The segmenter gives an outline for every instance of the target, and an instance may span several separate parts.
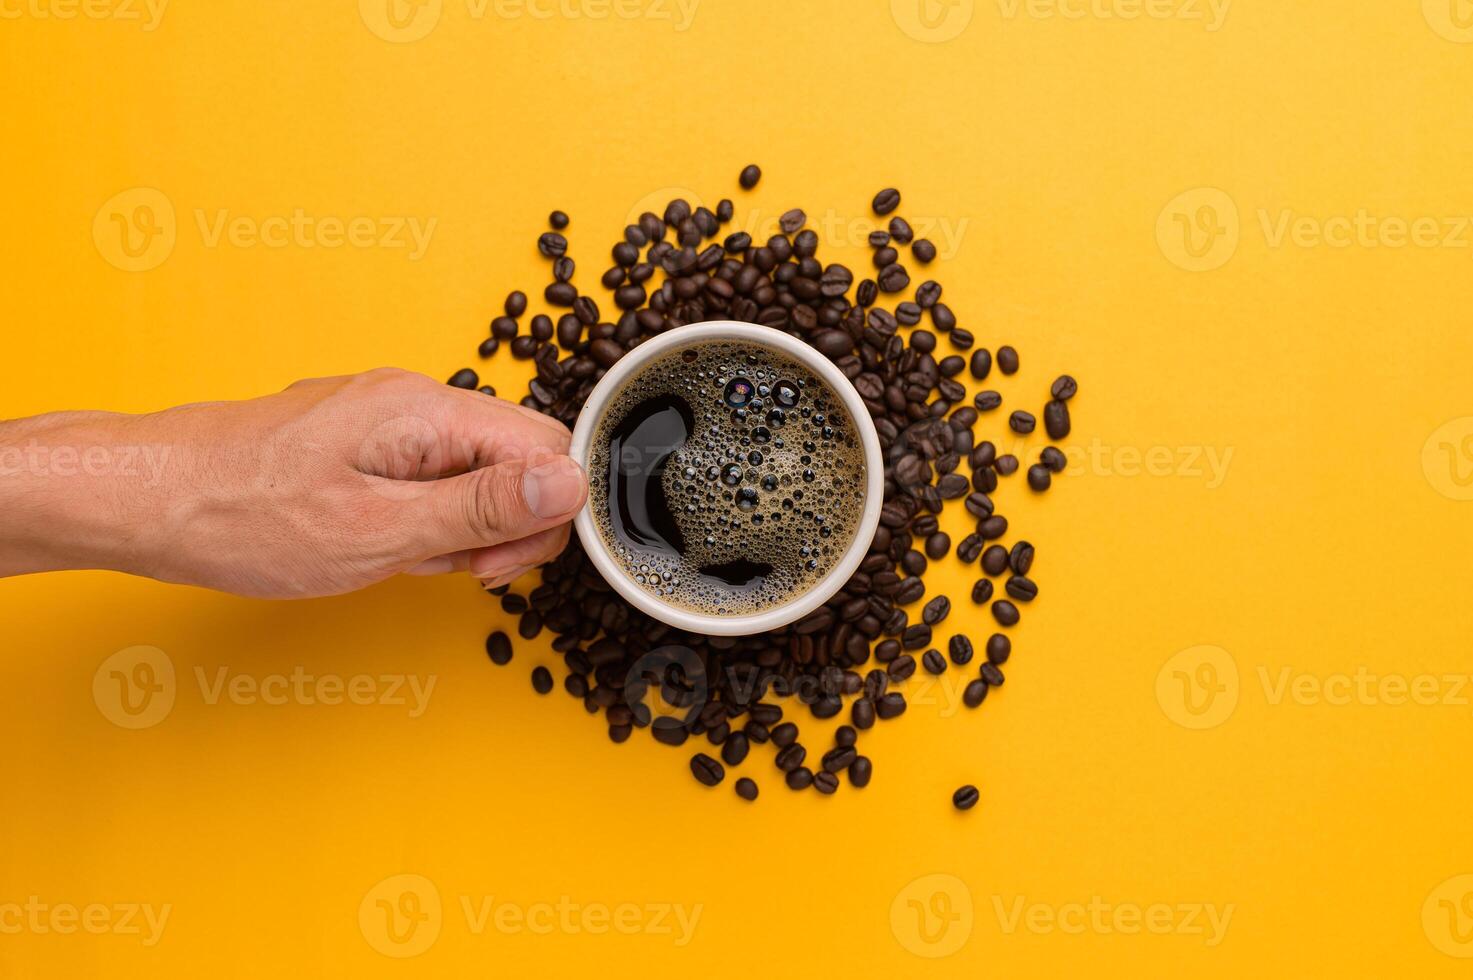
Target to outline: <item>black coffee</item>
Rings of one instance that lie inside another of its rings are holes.
[[[788,603],[819,581],[850,548],[864,502],[865,471],[862,448],[848,412],[826,384],[791,358],[755,344],[711,341],[673,351],[648,364],[617,393],[594,437],[589,469],[592,507],[600,534],[630,580],[674,605],[705,614],[742,615]]]

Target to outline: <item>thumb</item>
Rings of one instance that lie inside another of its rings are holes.
[[[415,517],[418,550],[425,557],[484,547],[520,539],[571,521],[586,500],[587,484],[582,468],[568,456],[539,453],[531,457],[510,460],[434,482],[432,492],[414,503],[424,510]]]

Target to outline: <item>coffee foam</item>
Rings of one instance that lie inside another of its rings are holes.
[[[789,604],[819,582],[850,548],[864,505],[866,477],[862,445],[852,420],[840,399],[827,384],[789,356],[756,344],[718,341],[673,350],[644,366],[611,400],[592,441],[589,467],[591,511],[601,539],[628,579],[668,604],[706,615],[746,615]],[[685,400],[693,415],[692,437],[669,457],[662,477],[665,493],[685,540],[685,553],[679,557],[629,547],[613,532],[609,496],[610,443],[615,429],[632,410],[648,400],[673,395]],[[743,590],[699,573],[699,569],[744,559],[773,566],[773,571],[757,586]],[[725,401],[727,384],[738,377],[751,382],[757,402],[739,413]],[[775,403],[773,385],[788,381],[799,393],[797,405],[787,410]],[[740,483],[729,484],[731,465],[740,468]],[[782,412],[782,423],[769,413]]]

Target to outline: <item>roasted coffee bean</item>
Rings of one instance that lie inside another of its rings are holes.
[[[993,463],[993,469],[1001,476],[1007,476],[1011,475],[1017,471],[1020,465],[1017,457],[1011,454],[1005,454],[997,457]]]
[[[994,507],[992,500],[987,494],[977,491],[968,495],[965,501],[965,509],[975,517],[980,519],[989,516],[993,513]]]
[[[448,386],[469,390],[475,389],[479,384],[478,374],[470,368],[463,368],[450,377],[447,382]]]
[[[896,306],[895,317],[899,324],[906,326],[914,326],[920,322],[923,312],[920,306],[911,302],[902,302]],[[911,345],[915,346],[913,335]],[[934,348],[934,336],[931,342]]]
[[[926,651],[922,658],[922,662],[926,670],[933,675],[938,675],[944,672],[947,668],[947,663],[945,659],[935,648]]]
[[[569,219],[568,215],[560,210],[553,210],[549,216],[549,223],[552,228],[559,230],[565,229],[569,223]]]
[[[991,608],[993,616],[998,623],[1006,627],[1010,627],[1017,624],[1020,618],[1020,614],[1016,606],[1008,600],[998,600],[992,604]]]
[[[514,593],[507,593],[500,598],[500,605],[503,611],[511,615],[519,615],[527,610],[529,606],[526,598]]]
[[[957,324],[956,317],[948,306],[944,303],[936,302],[929,308],[933,324],[938,332],[948,333],[954,329]]]
[[[1013,347],[1005,345],[997,349],[996,358],[999,369],[1006,375],[1013,375],[1019,370],[1019,357],[1017,352]]]
[[[969,810],[975,806],[979,800],[980,796],[976,787],[971,785],[964,785],[955,791],[952,798],[953,805],[959,810]]]
[[[846,725],[840,725],[835,732],[835,740],[836,744],[842,747],[847,747],[855,745],[857,741],[857,733],[853,727]]]
[[[540,236],[538,242],[538,249],[545,257],[558,257],[564,255],[567,249],[567,241],[565,237],[555,232],[547,232]]]
[[[937,365],[941,375],[945,378],[953,378],[966,369],[966,361],[960,355],[952,355],[942,359]]]
[[[922,610],[922,619],[924,624],[933,627],[946,619],[951,609],[950,599],[943,595],[939,595],[930,600]]]
[[[894,593],[893,600],[896,606],[909,605],[917,601],[925,595],[925,584],[919,577],[911,576],[902,581]]]
[[[1035,464],[1027,471],[1027,481],[1030,488],[1036,492],[1043,492],[1049,490],[1051,483],[1051,475],[1049,469],[1042,464]]]
[[[922,264],[928,264],[935,259],[937,253],[936,246],[928,239],[922,238],[915,240],[911,247],[913,257]]]
[[[970,639],[964,635],[955,635],[949,639],[948,650],[952,662],[959,666],[965,666],[973,659],[974,651]]]
[[[838,778],[834,773],[823,771],[813,774],[812,785],[816,791],[824,795],[832,795],[838,788]]]
[[[1005,678],[999,667],[993,662],[989,660],[983,663],[980,669],[981,678],[990,686],[1000,686],[1004,683]]]
[[[932,560],[937,560],[943,557],[950,551],[951,543],[950,536],[944,532],[938,531],[927,538],[925,542],[925,552],[927,557]]]
[[[1064,401],[1056,399],[1047,403],[1044,410],[1044,421],[1046,431],[1050,438],[1056,440],[1062,440],[1070,434],[1071,428],[1070,414],[1067,405]]]
[[[988,541],[1000,539],[1006,534],[1008,523],[1005,517],[996,514],[979,522],[978,533],[983,539]]]
[[[905,628],[902,637],[902,645],[905,650],[912,650],[921,649],[930,643],[932,631],[930,627],[924,624],[913,624]]]
[[[1058,401],[1066,401],[1072,398],[1077,392],[1077,381],[1071,376],[1066,374],[1058,377],[1051,387],[1051,396]]]
[[[977,708],[986,698],[988,686],[984,680],[977,678],[969,682],[963,692],[963,702],[969,708]]]
[[[525,313],[527,306],[527,298],[524,292],[517,290],[508,294],[504,302],[504,310],[507,316],[514,319],[519,318]]]
[[[1018,575],[1026,575],[1030,570],[1034,560],[1035,552],[1034,546],[1026,540],[1020,540],[1014,544],[1010,551],[1008,563],[1011,570]]]
[[[896,682],[902,682],[914,674],[916,667],[916,663],[913,657],[907,654],[899,657],[889,664],[886,671],[889,679]]]
[[[851,710],[851,720],[855,728],[861,730],[866,730],[874,726],[876,718],[876,711],[874,702],[867,698],[860,698],[853,702]]]
[[[493,663],[500,666],[504,666],[512,660],[512,649],[510,640],[506,633],[498,630],[488,635],[485,644],[486,652]]]
[[[758,183],[761,177],[761,170],[756,164],[748,164],[741,172],[739,176],[739,183],[742,188],[749,190],[755,187]]]
[[[510,348],[514,357],[520,360],[527,360],[532,358],[536,353],[538,341],[530,336],[518,336],[511,341]]]
[[[872,258],[873,263],[876,269],[884,270],[884,268],[897,262],[899,255],[898,251],[892,247],[886,246],[878,249],[875,253]]]
[[[881,270],[877,278],[878,287],[885,293],[895,293],[900,292],[907,288],[910,282],[909,276],[904,267],[895,262]]]
[[[998,475],[995,469],[990,467],[983,469],[974,468],[972,476],[972,485],[979,493],[990,494],[996,490],[998,485]]]
[[[536,693],[544,695],[550,693],[554,685],[554,679],[550,671],[544,666],[539,666],[534,668],[531,674],[532,685]]]
[[[799,730],[796,724],[792,722],[783,722],[770,729],[771,742],[781,748],[785,748],[794,744],[799,736]]]
[[[967,494],[970,484],[967,478],[959,474],[949,473],[941,478],[936,485],[938,492],[942,499],[947,500],[959,499]]]
[[[928,562],[924,554],[919,551],[912,549],[903,556],[900,562],[901,567],[911,576],[922,576],[928,568]]]
[[[1064,453],[1054,447],[1050,446],[1044,448],[1040,454],[1040,463],[1046,467],[1051,473],[1058,473],[1063,472],[1067,465],[1067,459]]]
[[[967,564],[977,560],[983,549],[984,545],[982,537],[977,534],[971,534],[962,540],[957,548],[957,557]]]
[[[835,264],[827,267],[820,278],[819,287],[821,295],[831,298],[842,297],[847,291],[853,280],[853,274],[848,268],[842,265]]]
[[[1032,414],[1025,411],[1019,410],[1012,413],[1009,419],[1010,428],[1020,434],[1028,434],[1034,431],[1036,420]]]
[[[814,781],[814,774],[807,768],[801,766],[786,773],[785,782],[790,789],[797,790],[802,790],[811,786]]]
[[[750,720],[747,724],[743,726],[742,732],[746,735],[750,742],[757,744],[765,744],[770,741],[770,733],[768,727],[754,720]]]
[[[554,260],[552,269],[555,282],[572,290],[570,284],[576,268],[574,261],[570,257],[562,256]],[[570,301],[558,305],[572,305]],[[577,291],[573,290],[569,295],[573,295]]]
[[[565,349],[571,349],[578,344],[582,334],[584,324],[578,315],[571,314],[565,314],[558,319],[556,327],[556,336],[558,344]],[[536,337],[535,331],[532,336]]]
[[[866,756],[858,755],[849,767],[848,774],[851,785],[856,788],[863,788],[868,785],[871,780],[873,772],[872,761]]]
[[[890,720],[905,712],[907,705],[904,695],[898,692],[891,692],[882,696],[876,703],[876,714],[882,720]]]
[[[969,368],[973,378],[977,380],[984,380],[989,376],[992,365],[992,358],[990,352],[985,348],[977,348],[971,355]]]
[[[789,772],[801,766],[806,756],[806,749],[800,744],[794,743],[783,748],[775,757],[775,763],[777,768],[785,772]]]
[[[899,641],[892,639],[888,639],[878,643],[874,649],[875,660],[879,663],[888,663],[896,659],[901,651],[901,646]]]
[[[650,726],[652,737],[663,744],[674,746],[683,745],[689,737],[689,730],[682,725],[668,718],[659,718]]]
[[[722,758],[725,763],[732,766],[739,765],[747,757],[750,747],[750,741],[743,732],[733,732],[726,739],[722,747]]]
[[[846,770],[854,761],[858,757],[855,748],[840,746],[832,749],[822,757],[821,764],[824,771],[830,773],[836,773]]]
[[[875,195],[872,204],[875,214],[882,216],[890,214],[900,205],[900,192],[893,188],[886,188]]]
[[[725,771],[722,765],[714,759],[703,753],[697,753],[690,759],[690,769],[695,778],[705,786],[714,786],[720,783],[725,777]]]
[[[495,318],[491,321],[490,330],[493,338],[503,341],[509,341],[516,337],[518,330],[518,325],[516,320],[509,316],[501,316]]]
[[[999,575],[1008,568],[1009,554],[1008,550],[1000,545],[991,545],[984,551],[981,561],[982,567],[986,574],[994,576]]]
[[[1011,641],[1006,635],[999,633],[994,633],[989,638],[986,645],[986,654],[988,662],[1000,665],[1004,663],[1009,659],[1011,652]]]
[[[996,458],[996,447],[989,441],[983,441],[975,446],[970,455],[970,465],[975,469],[990,467]]]
[[[1005,590],[1010,597],[1021,602],[1032,602],[1036,597],[1038,592],[1037,585],[1026,576],[1018,575],[1009,578],[1005,585]]]
[[[977,394],[974,398],[974,405],[979,412],[989,412],[998,408],[1002,403],[1002,396],[998,391],[986,390]]]
[[[753,801],[758,797],[759,789],[757,784],[750,777],[740,777],[735,784],[735,790],[737,795],[744,800],[749,801]]]
[[[779,227],[785,234],[791,234],[802,228],[806,222],[806,214],[800,209],[791,209],[779,217]]]
[[[550,305],[563,308],[571,307],[577,296],[577,291],[570,283],[558,281],[548,285],[544,291],[544,298]]]
[[[983,578],[975,582],[971,593],[971,597],[973,604],[982,605],[988,602],[992,597],[994,590],[993,584],[989,579]]]

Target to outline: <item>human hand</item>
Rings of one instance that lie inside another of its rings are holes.
[[[0,574],[70,568],[106,568],[249,596],[283,598],[351,592],[399,573],[430,574],[466,569],[493,588],[556,556],[568,542],[569,523],[587,496],[584,474],[566,454],[571,435],[560,423],[520,406],[400,370],[382,369],[359,375],[301,381],[277,394],[247,401],[188,405],[145,416],[70,413],[0,424]]]

